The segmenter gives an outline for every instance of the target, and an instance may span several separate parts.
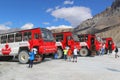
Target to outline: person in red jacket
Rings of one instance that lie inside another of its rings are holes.
[[[71,61],[72,55],[72,51],[70,47],[67,54],[68,61]]]

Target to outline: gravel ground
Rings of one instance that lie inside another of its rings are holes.
[[[28,68],[28,64],[19,64],[19,62],[13,61],[8,62],[2,61],[0,61],[0,80],[119,80],[120,78],[120,58],[115,59],[114,57],[114,53],[110,54],[112,55],[97,56],[93,57],[78,57],[78,61],[77,63],[69,62],[62,60],[52,60],[54,59],[47,58],[41,63],[34,64],[33,68]]]

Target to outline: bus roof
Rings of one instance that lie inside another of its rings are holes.
[[[0,33],[0,35],[12,33],[16,32],[27,31],[37,29],[47,30],[46,28],[42,28],[38,27],[38,28],[26,29],[23,30],[21,29],[16,28],[16,29],[5,30],[4,32]],[[48,31],[49,31],[50,30],[48,30]]]

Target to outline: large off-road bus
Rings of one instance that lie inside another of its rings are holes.
[[[71,32],[61,32],[57,33],[53,33],[54,37],[56,41],[56,45],[58,49],[57,51],[58,55],[58,58],[62,58],[63,56],[63,51],[66,47],[66,46],[70,48],[71,48],[72,52],[73,51],[75,47],[76,47],[79,51],[81,47],[80,46],[79,39],[77,35],[78,34],[75,34]]]
[[[37,54],[36,55],[35,60],[40,61],[42,61],[44,59],[45,55],[48,55],[56,53],[57,49],[56,45],[54,44],[56,44],[54,40],[53,36],[50,30],[43,28],[36,28],[32,29],[22,30],[11,32],[0,34],[0,59],[11,59],[12,57],[16,58],[17,57],[20,63],[27,63],[29,60],[29,54],[28,54],[31,49],[35,48],[37,50]]]
[[[94,34],[80,34],[78,35],[81,47],[80,54],[80,55],[84,57],[84,56],[88,56],[89,55],[90,56],[94,54],[92,54],[93,50],[96,52],[100,51],[102,44],[100,37],[96,37],[96,35]]]

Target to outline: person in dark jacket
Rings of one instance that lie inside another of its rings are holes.
[[[118,53],[118,49],[116,45],[115,54],[115,58],[119,57]]]
[[[33,62],[35,58],[35,51],[33,50],[32,49],[29,53],[29,68],[32,68],[33,66]]]

